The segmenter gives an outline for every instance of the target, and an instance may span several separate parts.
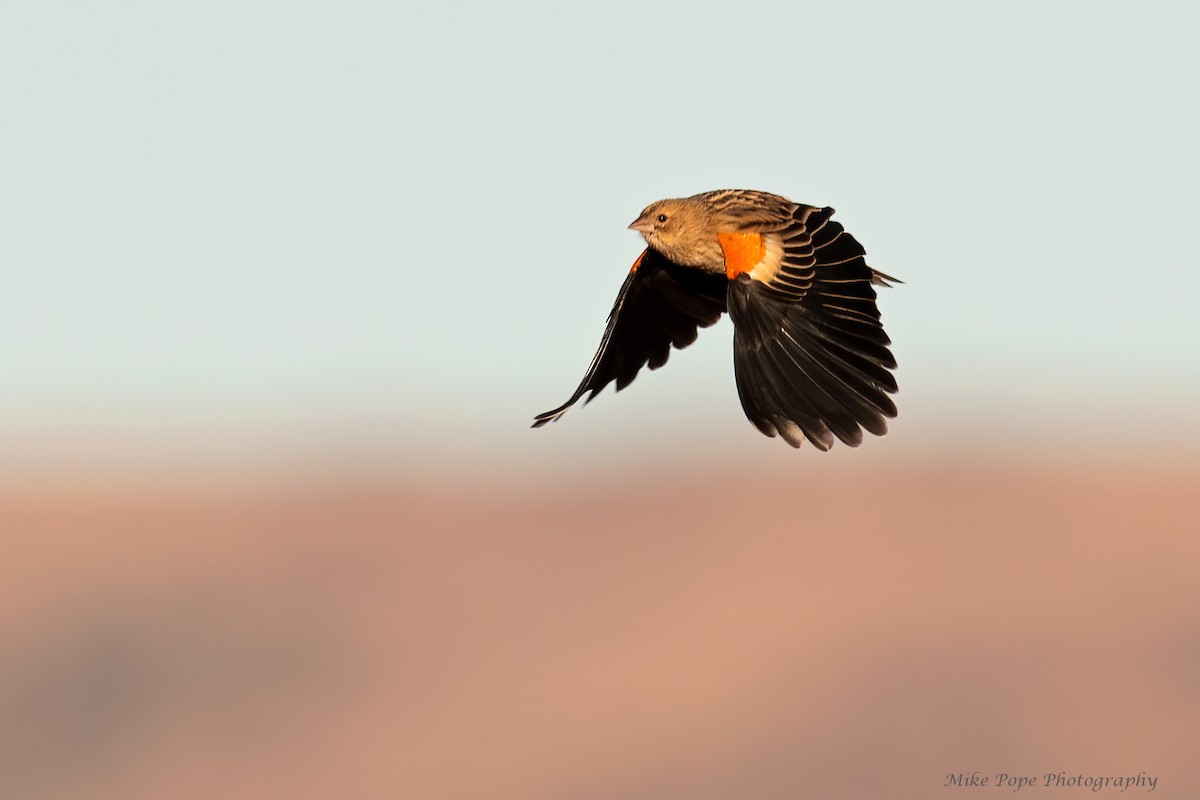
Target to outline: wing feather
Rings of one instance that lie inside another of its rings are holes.
[[[683,349],[695,341],[699,328],[715,324],[726,310],[726,279],[724,275],[705,273],[677,265],[648,247],[628,275],[611,310],[600,345],[577,389],[563,405],[535,417],[533,427],[539,427],[560,417],[586,394],[588,403],[608,384],[615,381],[617,392],[632,382],[643,366],[656,369],[664,365],[668,359],[671,348]]]
[[[735,375],[744,410],[752,422],[768,436],[780,435],[794,446],[801,446],[800,433],[820,450],[830,449],[835,437],[851,447],[862,443],[862,430],[881,436],[887,431],[887,419],[896,417],[896,406],[889,395],[899,390],[892,371],[896,366],[889,339],[882,326],[873,286],[896,280],[867,266],[864,248],[832,218],[833,209],[799,206],[780,233],[783,239],[783,262],[765,281],[743,273],[728,285],[728,309],[735,326]]]

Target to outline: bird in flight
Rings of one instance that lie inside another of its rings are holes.
[[[578,388],[565,404],[535,417],[533,428],[557,419],[588,393],[587,402],[614,380],[617,392],[630,384],[644,365],[654,370],[666,363],[671,346],[682,349],[696,340],[699,328],[713,325],[727,311],[734,325],[734,370],[738,393],[746,416],[762,433],[800,447],[805,438],[822,451],[830,449],[835,437],[851,447],[861,444],[863,429],[882,436],[898,411],[889,394],[897,392],[890,341],[881,324],[874,285],[887,286],[899,281],[866,265],[864,248],[832,218],[834,210],[795,203],[781,196],[753,190],[717,190],[685,198],[661,200],[648,206],[629,227],[642,234],[648,246],[634,263],[619,292],[598,349]]]

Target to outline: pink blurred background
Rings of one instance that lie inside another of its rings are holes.
[[[762,475],[753,461],[731,461],[714,470],[666,460],[572,479],[415,477],[375,467],[311,475],[295,469],[29,480],[0,499],[0,526],[10,533],[0,573],[0,796],[83,798],[331,797],[510,798],[967,797],[972,790],[942,788],[948,773],[1155,775],[1160,797],[1187,797],[1200,782],[1194,744],[1200,711],[1200,589],[1195,577],[1198,464],[1147,460],[1110,468],[1077,460],[932,455],[907,463],[862,451],[843,458],[794,453],[793,468]]]

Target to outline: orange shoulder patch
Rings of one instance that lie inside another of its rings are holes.
[[[649,248],[647,248],[641,253],[630,268],[630,272],[636,271],[642,263],[645,258]]]
[[[719,233],[717,238],[723,252],[726,268],[727,276],[731,281],[743,272],[748,272],[761,262],[766,252],[766,244],[762,235],[755,233]]]

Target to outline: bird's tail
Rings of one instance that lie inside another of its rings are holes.
[[[894,284],[903,284],[904,281],[881,272],[872,268],[872,273],[871,284],[890,288]]]

